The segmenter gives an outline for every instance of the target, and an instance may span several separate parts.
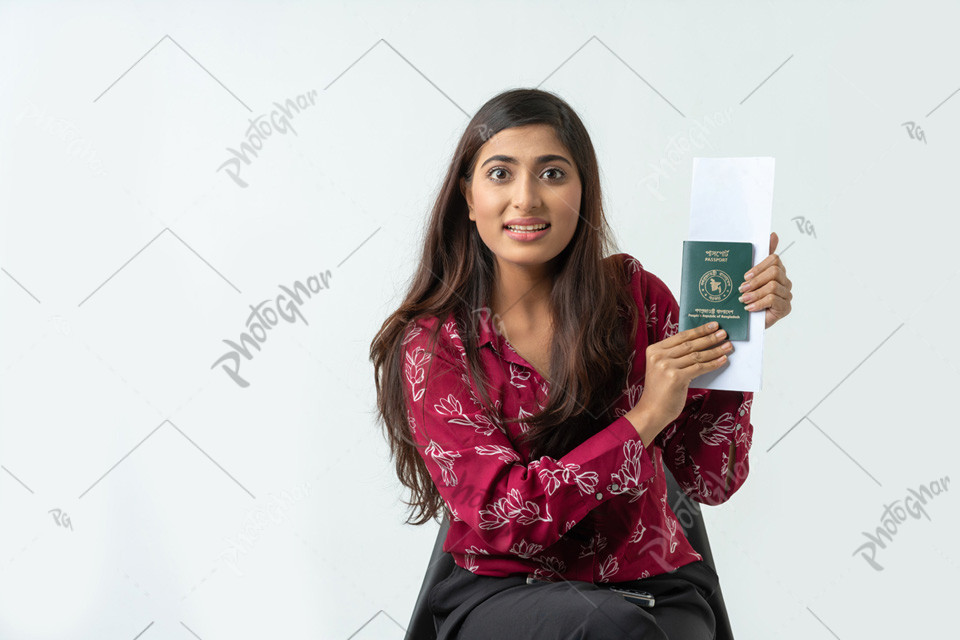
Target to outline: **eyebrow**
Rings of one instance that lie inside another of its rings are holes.
[[[481,164],[480,168],[492,162],[502,162],[510,164],[520,164],[515,157],[499,154],[490,157]],[[541,164],[553,161],[560,161],[565,163],[572,167],[572,165],[565,157],[555,154],[541,155],[535,159],[536,164]]]

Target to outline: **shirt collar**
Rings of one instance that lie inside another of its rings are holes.
[[[474,314],[472,320],[477,330],[477,334],[478,338],[477,343],[478,348],[490,342],[496,348],[498,344],[497,338],[499,337],[494,328],[494,320],[493,315],[489,308],[484,308]]]
[[[470,316],[469,320],[472,324],[471,328],[476,332],[478,349],[488,343],[499,353],[500,341],[501,337],[494,328],[493,315],[489,308],[484,308]],[[451,311],[444,321],[444,325],[456,326],[454,313]]]
[[[477,331],[477,349],[481,348],[484,344],[489,344],[491,349],[501,358],[509,362],[532,369],[530,365],[519,355],[505,338],[497,331],[494,320],[494,314],[486,307],[474,314],[473,321]]]
[[[472,321],[477,333],[477,347],[478,351],[484,345],[489,344],[494,353],[501,359],[528,369],[540,380],[540,375],[512,346],[502,335],[496,331],[493,314],[487,306],[472,316]],[[549,381],[544,380],[543,383],[549,386]]]

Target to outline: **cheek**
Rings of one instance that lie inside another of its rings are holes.
[[[572,215],[579,216],[582,199],[582,190],[578,185],[566,200],[569,208]]]
[[[502,207],[503,196],[499,194],[496,190],[481,187],[474,190],[475,204],[477,208],[489,214],[499,211]]]
[[[575,235],[578,223],[578,218],[571,218],[565,222],[562,235],[564,236],[567,242]]]
[[[555,209],[560,217],[563,219],[564,223],[572,227],[575,227],[580,217],[581,200],[579,191],[573,191],[569,197],[565,197],[557,204]]]
[[[489,240],[494,240],[503,232],[502,227],[500,210],[493,208],[477,209],[477,229],[481,236]]]
[[[559,213],[565,214],[576,217],[579,213],[581,202],[582,194],[580,185],[568,185],[561,189],[557,190],[556,195],[557,197],[552,208]]]

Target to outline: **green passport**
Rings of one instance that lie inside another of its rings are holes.
[[[743,275],[753,266],[753,245],[749,242],[715,241],[700,241],[684,240],[683,247],[679,311],[679,332],[715,321],[726,331],[728,340],[749,340],[749,313],[738,299],[741,294],[739,287],[744,281]]]

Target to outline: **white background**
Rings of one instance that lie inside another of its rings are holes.
[[[766,333],[763,388],[753,404],[754,438],[748,482],[727,504],[703,509],[732,625],[738,639],[935,637],[953,627],[960,519],[955,488],[926,503],[927,518],[906,518],[873,568],[855,551],[880,524],[884,506],[957,471],[957,268],[960,107],[956,4],[910,2],[423,2],[0,3],[0,638],[403,638],[438,526],[409,527],[384,437],[376,423],[370,342],[405,290],[421,245],[423,225],[457,141],[472,114],[490,97],[512,87],[537,87],[559,93],[584,119],[600,157],[606,209],[620,246],[678,291],[681,245],[687,231],[692,157],[774,156],[777,163],[772,227],[794,288],[793,313]],[[215,363],[241,335],[252,306],[329,270],[330,284],[304,301],[298,322],[280,321],[239,371],[249,385],[241,388]],[[290,119],[296,133],[272,134],[243,174],[245,189],[218,168],[245,138],[250,120],[313,91],[316,103]]]

